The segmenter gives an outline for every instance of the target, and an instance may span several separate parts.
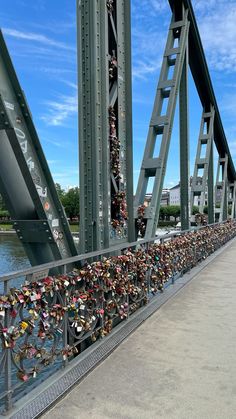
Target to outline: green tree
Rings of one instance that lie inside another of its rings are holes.
[[[171,205],[166,207],[168,217],[174,217],[176,223],[177,218],[180,216],[180,206],[176,205]]]
[[[69,191],[63,196],[62,201],[63,206],[64,206],[67,217],[71,220],[74,218],[79,218],[79,188],[77,187],[67,190]]]
[[[165,208],[167,207],[160,207],[159,219],[163,221],[165,220],[166,213]]]
[[[192,210],[192,214],[195,215],[199,213],[199,208],[197,206],[193,206]]]
[[[7,210],[5,203],[1,194],[0,195],[0,210],[3,211]]]
[[[63,205],[63,200],[65,196],[65,194],[66,194],[64,189],[62,189],[61,185],[59,183],[55,183],[55,185],[60,201],[61,199],[61,201]]]

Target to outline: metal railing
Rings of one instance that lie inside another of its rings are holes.
[[[114,326],[127,318],[165,288],[166,284],[173,283],[177,278],[200,262],[236,235],[236,221],[228,221],[184,232],[176,232],[152,239],[123,244],[111,248],[45,264],[0,276],[0,283],[4,283],[4,293],[0,297],[0,335],[2,342],[2,349],[0,353],[0,372],[1,388],[5,388],[0,397],[3,406],[7,412],[12,407],[14,400],[22,396],[23,392],[37,385],[56,369],[66,366],[71,359],[93,342],[109,333]],[[63,273],[55,276],[49,276],[49,270],[61,267]],[[81,267],[68,272],[68,267],[79,262]],[[17,281],[20,277],[24,284],[17,287]]]

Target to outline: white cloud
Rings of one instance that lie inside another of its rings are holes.
[[[213,7],[218,3],[219,5],[219,1],[215,0],[194,0],[192,4],[195,12],[200,12],[204,13]]]
[[[167,37],[167,32],[162,32],[153,28],[148,27],[141,30],[136,26],[133,30],[133,66],[132,73],[134,79],[141,79],[145,80],[152,74],[158,73],[161,66],[164,49],[165,42]]]
[[[45,137],[42,138],[43,142],[46,143],[47,143],[59,148],[66,148],[67,150],[68,144],[64,142],[66,141],[58,141],[50,139],[45,136]]]
[[[47,163],[50,165],[52,165],[60,163],[60,161],[58,160],[49,160],[51,159],[47,160]]]
[[[132,71],[133,78],[141,79],[145,79],[149,76],[148,75],[152,74],[156,72],[160,69],[161,65],[161,61],[160,60],[157,62],[152,64],[152,59],[151,62],[147,62],[141,61],[135,62],[135,64],[133,68],[133,73]]]
[[[9,28],[3,28],[3,33],[8,36],[19,39],[29,41],[35,42],[43,44],[47,46],[54,47],[67,50],[76,51],[76,48],[66,44],[62,42],[56,41],[42,34],[37,33],[25,32],[24,32]]]
[[[236,117],[236,93],[231,92],[233,93],[229,94],[225,94],[221,100],[220,105],[220,107],[219,105],[221,111],[227,118],[232,120],[232,122],[234,122]],[[232,125],[235,126],[235,124]]]
[[[138,9],[139,14],[140,15],[135,17],[140,18],[148,14],[150,16],[157,16],[157,13],[161,13],[166,12],[169,8],[168,2],[165,0],[142,0],[140,3],[140,0],[132,0],[132,9],[135,13]]]
[[[58,126],[64,125],[65,121],[72,116],[77,114],[78,110],[78,105],[77,94],[75,94],[71,96],[62,95],[59,97],[57,101],[48,101],[44,104],[46,104],[48,108],[47,110],[47,114],[42,116],[41,118],[47,125]]]
[[[155,11],[162,12],[167,10],[168,6],[168,5],[167,1],[159,0],[150,0],[148,3],[150,8],[151,6],[154,10]]]
[[[200,14],[199,25],[200,33],[210,68],[214,70],[230,72],[236,71],[236,45],[235,41],[236,37],[236,27],[235,23],[236,19],[236,2],[208,0],[204,7],[203,1],[196,2],[196,12],[198,7],[206,13],[204,15]],[[215,7],[208,7],[212,5]]]

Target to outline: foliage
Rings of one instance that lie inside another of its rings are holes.
[[[169,217],[174,217],[175,221],[177,220],[177,219],[180,215],[180,206],[174,205],[171,205],[167,206],[162,208],[164,208],[164,212],[167,219],[171,218]]]
[[[199,208],[197,206],[193,206],[192,213],[194,215],[198,214],[199,212]]]
[[[74,219],[78,219],[79,217],[79,187],[71,188],[67,192],[63,189],[59,183],[55,183],[55,186],[60,200],[65,210],[67,216],[70,220],[71,221]]]
[[[65,197],[66,192],[64,191],[66,190],[62,189],[61,185],[59,183],[55,183],[55,185],[59,198],[61,201],[62,202],[64,197]]]
[[[2,210],[1,208],[0,213],[0,219],[3,220],[9,220],[10,218],[9,212],[6,210]]]
[[[170,217],[174,217],[176,223],[176,219],[180,216],[180,206],[173,205],[169,205],[167,206],[160,207],[159,220],[164,221],[169,221],[170,219]]]
[[[176,225],[176,221],[163,221],[159,220],[158,225],[158,227],[175,227]]]
[[[159,220],[164,221],[165,219],[166,213],[165,208],[167,207],[160,207],[159,218]]]
[[[1,219],[0,224],[0,231],[4,231],[13,230],[13,225],[8,222],[10,221],[2,221]]]
[[[3,211],[7,209],[5,203],[1,194],[0,195],[0,211]]]
[[[64,206],[67,217],[71,220],[75,218],[79,219],[79,188],[77,187],[67,190],[69,191],[63,196],[62,201],[63,206]]]

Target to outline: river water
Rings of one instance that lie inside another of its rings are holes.
[[[29,267],[30,265],[28,258],[21,243],[18,238],[15,234],[1,234],[0,237],[0,275],[10,272],[15,271]]]

